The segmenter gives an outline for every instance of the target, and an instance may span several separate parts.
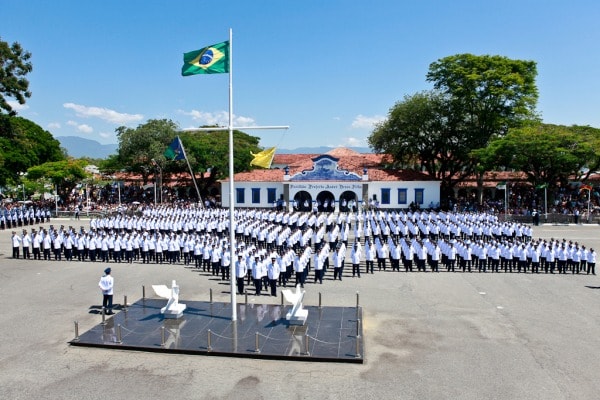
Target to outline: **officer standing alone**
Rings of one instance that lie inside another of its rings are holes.
[[[112,315],[113,299],[113,294],[114,280],[111,274],[111,268],[106,268],[104,271],[105,275],[101,278],[99,282],[99,286],[102,292],[103,296],[103,301],[102,305],[104,310],[107,315]]]

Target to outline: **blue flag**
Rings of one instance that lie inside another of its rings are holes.
[[[185,153],[179,136],[177,136],[171,143],[168,147],[163,154],[168,160],[185,160]]]

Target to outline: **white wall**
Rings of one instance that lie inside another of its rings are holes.
[[[273,204],[267,202],[268,197],[267,188],[276,188],[275,200],[279,199],[283,192],[283,182],[234,182],[234,207],[259,208],[272,208]],[[221,182],[221,199],[223,207],[229,207],[229,182]],[[244,188],[245,196],[244,203],[239,203],[235,202],[237,197],[236,190],[238,188]],[[252,203],[252,188],[256,188],[260,189],[260,203]]]
[[[425,208],[429,207],[430,203],[437,205],[440,203],[440,181],[384,181],[382,182],[369,182],[369,199],[371,199],[375,194],[380,204],[380,208],[389,208],[393,209],[400,208],[407,208],[411,202],[415,201],[415,189],[423,189],[424,200],[420,207]],[[381,193],[382,188],[390,188],[390,204],[382,204]],[[406,189],[407,195],[407,200],[405,204],[398,204],[398,188],[402,189]]]
[[[362,183],[369,183],[369,199],[376,195],[380,204],[380,208],[387,209],[407,208],[415,199],[415,189],[423,189],[424,200],[421,206],[426,209],[432,203],[436,206],[440,201],[440,181],[391,181],[377,182],[367,181],[347,183],[341,182],[289,182],[289,195],[291,200],[298,191],[305,190],[312,194],[315,200],[318,193],[324,190],[330,191],[338,200],[341,193],[347,190],[355,192],[361,201]],[[275,200],[279,199],[283,192],[283,182],[234,182],[236,188],[245,188],[245,203],[235,203],[235,207],[264,208],[271,208],[274,204],[267,202],[267,188],[275,188]],[[229,182],[221,182],[222,203],[223,207],[229,207]],[[381,204],[381,188],[390,188],[390,204]],[[398,204],[398,188],[407,189],[407,203],[403,204]],[[260,203],[252,203],[252,188],[260,188]],[[234,202],[236,199],[236,194],[234,188]]]

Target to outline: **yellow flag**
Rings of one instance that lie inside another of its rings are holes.
[[[270,167],[274,157],[276,148],[272,147],[273,148],[266,149],[260,152],[255,154],[251,152],[250,153],[254,158],[249,164],[252,165],[268,169]]]

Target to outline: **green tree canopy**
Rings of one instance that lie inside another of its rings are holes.
[[[180,136],[185,148],[188,159],[193,170],[199,173],[198,183],[201,196],[206,196],[218,180],[228,176],[229,172],[229,132],[221,130],[214,131],[182,132]],[[250,162],[253,158],[250,153],[259,151],[259,138],[252,136],[240,131],[234,130],[233,135],[234,169],[235,173],[251,170]],[[184,161],[169,164],[178,165],[179,170],[182,171],[187,168]]]
[[[118,153],[118,157],[110,163],[111,168],[125,170],[129,172],[138,173],[142,175],[143,183],[146,184],[153,168],[153,160],[164,162],[163,153],[177,133],[178,127],[173,121],[164,119],[161,120],[151,119],[135,128],[129,128],[122,126],[116,129],[119,144]]]
[[[27,170],[27,179],[32,180],[48,179],[55,187],[58,187],[58,193],[64,200],[69,192],[80,182],[88,176],[84,169],[87,164],[86,160],[76,159],[69,159],[52,162],[48,162],[32,167]]]
[[[213,131],[183,132],[180,136],[184,144],[188,158],[198,171],[205,171],[210,169],[211,173],[215,179],[221,179],[229,175],[229,152],[228,131],[218,130]],[[234,130],[233,135],[234,173],[251,170],[250,162],[253,158],[250,153],[260,151],[259,145],[259,138],[252,136],[240,131]]]
[[[434,91],[407,96],[390,110],[387,120],[375,128],[368,140],[374,151],[390,154],[396,167],[418,168],[441,180],[443,193],[448,194],[454,185],[475,172],[480,179],[484,171],[476,158],[470,157],[474,149],[486,148],[491,138],[505,135],[509,128],[522,126],[523,122],[536,119],[535,110],[538,94],[535,83],[536,65],[533,61],[514,60],[499,56],[460,54],[440,59],[430,65],[427,80],[433,83]]]
[[[511,128],[506,136],[497,138],[491,141],[488,147],[474,151],[474,156],[482,161],[489,168],[503,167],[524,172],[527,176],[529,181],[535,186],[546,184],[552,187],[557,186],[565,186],[570,179],[586,179],[582,176],[584,169],[589,170],[588,166],[595,164],[600,156],[600,147],[599,142],[600,130],[588,127],[573,126],[569,127],[565,126],[539,123],[532,123],[520,128]],[[588,140],[590,135],[595,136],[595,140]]]
[[[435,89],[440,90],[450,97],[453,114],[461,116],[461,133],[467,136],[472,148],[485,147],[492,135],[505,135],[509,128],[519,126],[522,122],[534,119],[538,95],[535,79],[538,73],[535,61],[515,60],[500,56],[459,54],[440,59],[430,65],[427,80],[433,83]]]
[[[430,91],[404,97],[403,101],[398,102],[390,110],[387,119],[376,127],[368,139],[369,145],[378,152],[384,152],[393,156],[393,167],[426,171],[430,175],[443,181],[446,187],[452,186],[452,182],[465,167],[468,157],[468,144],[455,128],[456,122],[450,110],[449,100],[447,96],[437,91]]]
[[[176,124],[169,120],[150,120],[136,128],[119,127],[116,131],[119,141],[118,155],[105,160],[100,166],[100,170],[110,173],[120,170],[141,174],[145,185],[151,176],[163,171],[163,180],[167,181],[171,173],[189,173],[189,169],[185,160],[173,161],[165,159],[164,153],[175,137],[179,136],[184,146],[186,155],[192,169],[196,174],[198,184],[201,196],[206,196],[211,187],[215,185],[216,181],[228,175],[229,167],[228,132],[223,130],[190,132],[180,132]],[[234,131],[234,171],[238,172],[250,170],[251,152],[260,151],[258,138],[239,131]]]
[[[27,171],[30,167],[52,161],[57,161],[65,159],[65,155],[60,146],[60,142],[49,133],[33,122],[20,117],[13,117],[5,115],[0,115],[0,184],[15,183],[19,181],[19,173]]]
[[[32,71],[32,65],[29,61],[31,54],[23,49],[19,43],[15,42],[10,44],[0,39],[0,113],[5,112],[11,115],[15,115],[16,113],[8,102],[6,97],[13,98],[20,104],[25,104],[25,98],[29,98],[31,94],[28,89],[29,83],[25,76]]]

